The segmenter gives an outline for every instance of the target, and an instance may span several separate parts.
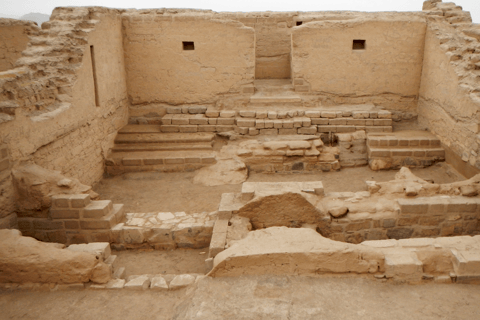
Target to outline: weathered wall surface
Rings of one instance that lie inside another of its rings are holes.
[[[21,56],[21,52],[26,49],[29,39],[28,34],[32,31],[39,29],[32,21],[26,21],[10,19],[0,19],[0,72],[14,68],[15,63]]]
[[[384,13],[359,16],[355,19],[336,21],[315,21],[292,28],[292,76],[295,81],[300,80],[309,85],[312,93],[324,94],[333,97],[346,98],[369,97],[372,102],[379,103],[388,108],[399,110],[415,110],[421,73],[426,22],[424,18],[415,14],[390,14]],[[364,50],[352,50],[353,39],[366,41],[366,46]]]
[[[37,164],[49,169],[59,170],[65,175],[79,179],[82,183],[91,184],[96,182],[102,177],[104,169],[104,159],[113,143],[116,133],[126,123],[128,114],[125,76],[123,54],[123,42],[121,28],[121,18],[116,13],[107,13],[99,15],[100,22],[96,25],[95,30],[90,34],[81,66],[77,73],[78,77],[76,82],[72,89],[72,110],[63,123],[69,123],[73,117],[75,121],[73,130],[65,135],[58,137],[50,143],[43,146],[35,152],[34,159]],[[90,46],[93,46],[98,97],[98,106],[96,106],[93,67]]]
[[[256,52],[255,79],[285,79],[290,78],[290,71],[291,35],[290,31],[293,24],[293,13],[271,13],[262,16],[262,14],[250,14],[250,17],[240,18],[235,19],[249,26],[254,27],[256,38]]]
[[[15,199],[10,171],[11,165],[8,149],[6,145],[0,144],[0,229],[7,228],[12,228],[17,226],[17,216],[15,212]]]
[[[465,12],[453,4],[440,3],[442,10],[436,13],[437,7],[431,7],[432,11],[425,11],[429,14],[432,14],[426,34],[425,53],[418,106],[419,122],[439,137],[443,144],[451,151],[454,158],[450,163],[458,163],[455,167],[467,176],[480,172],[480,140],[478,135],[480,119],[480,82],[478,70],[480,70],[480,28],[476,27],[478,38],[468,36],[469,31],[474,32],[475,30],[471,24],[465,24],[464,20],[454,22],[462,22],[460,27],[454,28],[450,23],[452,18],[465,16]],[[466,170],[465,166],[471,166],[470,170]]]
[[[163,102],[171,104],[215,102],[217,95],[241,92],[242,84],[251,84],[254,79],[255,57],[255,37],[254,30],[238,22],[223,20],[216,20],[208,15],[195,14],[169,15],[141,14],[124,15],[124,45],[129,97],[132,104],[159,103]],[[182,41],[194,41],[194,50],[183,50]]]
[[[0,121],[0,142],[8,148],[12,164],[20,160],[32,160],[39,165],[46,168],[60,171],[67,176],[77,178],[84,184],[93,184],[103,176],[104,158],[113,142],[117,130],[126,124],[128,115],[126,84],[124,71],[122,25],[119,11],[100,8],[59,8],[53,11],[51,21],[47,23],[47,28],[35,35],[19,61],[21,67],[0,74]],[[98,100],[96,104],[95,96],[93,68],[90,51],[92,45],[94,46]],[[7,198],[12,189],[10,184],[5,192]],[[64,45],[70,42],[71,48]]]

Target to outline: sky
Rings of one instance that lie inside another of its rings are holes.
[[[403,0],[399,1],[385,0],[316,0],[312,1],[298,0],[182,0],[161,0],[159,1],[147,0],[31,0],[0,0],[0,13],[5,15],[20,16],[32,12],[50,14],[55,7],[60,6],[102,6],[114,8],[135,8],[139,9],[148,8],[184,8],[211,9],[215,11],[324,11],[338,10],[361,11],[420,11],[422,8],[423,0]],[[452,0],[458,5],[462,6],[464,10],[471,12],[474,23],[480,23],[480,0]]]

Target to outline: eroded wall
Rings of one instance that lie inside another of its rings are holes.
[[[56,8],[42,33],[37,34],[35,43],[31,42],[19,60],[19,67],[0,74],[0,138],[0,142],[8,148],[11,165],[23,160],[32,161],[45,168],[59,171],[66,176],[80,179],[82,183],[90,185],[100,180],[103,175],[104,159],[118,130],[127,123],[128,113],[126,85],[124,67],[122,25],[119,11],[101,8]],[[95,99],[95,89],[90,45],[94,47],[98,99]],[[5,194],[13,194],[12,188],[9,184]],[[71,48],[64,45],[70,40]],[[18,217],[22,218],[22,213],[18,211]]]
[[[53,142],[40,147],[34,154],[34,159],[36,163],[48,169],[60,170],[64,175],[76,178],[85,184],[92,184],[99,181],[103,175],[104,167],[104,160],[113,144],[117,131],[126,124],[128,114],[125,73],[123,54],[123,40],[120,15],[114,13],[100,14],[100,21],[95,27],[95,31],[89,35],[82,63],[77,73],[78,77],[76,82],[72,89],[72,110],[65,114],[65,118],[61,123],[68,123],[75,119],[72,130],[65,135],[58,137]],[[97,91],[94,83],[94,69],[92,61],[92,48],[94,54]],[[97,92],[97,102],[95,96],[95,91]]]
[[[252,83],[254,79],[255,57],[255,34],[253,29],[231,20],[219,20],[208,15],[196,14],[170,14],[158,15],[154,12],[150,14],[135,13],[124,15],[124,44],[129,98],[132,104],[165,103],[173,104],[190,103],[210,103],[215,101],[218,95],[241,92],[242,85]],[[184,50],[182,42],[194,42],[194,50]]]
[[[366,98],[389,109],[415,111],[422,67],[424,40],[426,24],[424,17],[413,13],[405,14],[380,13],[360,15],[354,19],[344,20],[316,21],[305,23],[292,29],[292,77],[296,83],[303,83],[309,87],[310,92],[327,96],[337,103],[348,102],[356,98]],[[353,40],[365,40],[365,49],[353,50]]]
[[[480,140],[478,135],[479,131],[480,115],[479,111],[480,105],[480,82],[478,77],[480,68],[480,30],[477,26],[478,38],[467,36],[474,26],[467,22],[470,16],[452,3],[438,3],[425,12],[430,15],[429,24],[426,34],[425,53],[418,106],[419,122],[439,137],[442,143],[447,149],[447,161],[451,163],[463,174],[469,177],[480,172]],[[457,23],[461,25],[451,25]]]
[[[291,68],[290,62],[291,58],[291,36],[290,31],[293,24],[293,15],[290,13],[273,13],[266,17],[261,17],[255,18],[254,26],[256,37],[256,54],[255,79],[289,79]],[[242,23],[242,19],[237,19]]]
[[[34,30],[39,29],[32,21],[26,21],[10,19],[1,19],[0,21],[0,72],[13,69],[17,59],[21,57],[22,51],[26,49],[29,39],[28,34]]]

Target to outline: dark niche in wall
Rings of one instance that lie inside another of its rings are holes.
[[[353,50],[365,50],[366,48],[366,40],[359,40],[355,39],[354,41],[353,39],[353,47],[352,45]]]
[[[190,41],[183,41],[183,50],[195,50],[194,42]]]

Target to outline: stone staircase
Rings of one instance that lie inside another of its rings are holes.
[[[271,79],[267,80],[255,80],[254,86],[255,88],[255,93],[250,98],[249,103],[249,107],[253,108],[278,107],[298,107],[303,105],[301,96],[295,93],[293,83],[288,79]]]
[[[403,166],[410,167],[426,167],[431,165],[438,161],[445,161],[445,150],[442,148],[440,140],[434,135],[426,131],[411,131],[401,131],[390,133],[369,133],[367,136],[367,148],[369,165],[372,170],[391,169],[398,169]]]
[[[113,149],[106,162],[106,172],[113,175],[122,174],[126,172],[145,171],[155,171],[170,172],[196,170],[201,167],[215,163],[215,153],[213,150],[213,142],[215,134],[206,132],[200,133],[195,132],[191,133],[165,133],[161,131],[161,127],[157,125],[127,125],[118,132]]]

